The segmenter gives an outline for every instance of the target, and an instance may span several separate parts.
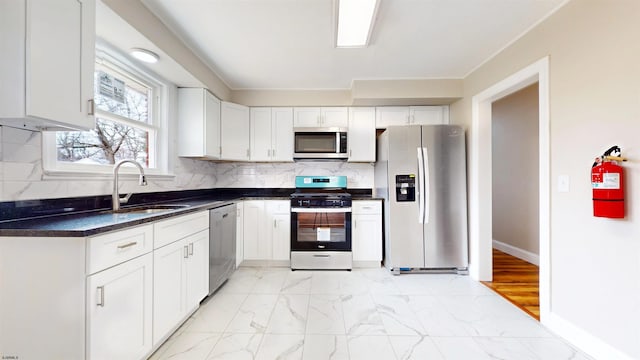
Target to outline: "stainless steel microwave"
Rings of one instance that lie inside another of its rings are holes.
[[[344,128],[294,128],[294,159],[345,159],[348,157],[347,148],[347,130]]]

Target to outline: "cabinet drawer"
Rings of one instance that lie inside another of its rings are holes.
[[[352,202],[352,212],[355,214],[382,214],[382,205],[381,201],[377,200],[366,200],[364,201],[358,200]]]
[[[93,237],[88,238],[88,273],[92,274],[149,252],[153,249],[153,225],[145,225]]]
[[[273,214],[290,214],[290,201],[288,200],[266,200],[265,202],[266,208],[268,213]]]
[[[206,211],[195,213],[177,217],[162,221],[154,224],[154,232],[155,236],[154,241],[154,249],[158,248],[180,239],[208,228],[209,226],[209,212]]]

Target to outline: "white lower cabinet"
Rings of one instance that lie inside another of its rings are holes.
[[[243,257],[245,261],[280,261],[284,262],[289,261],[290,251],[290,205],[288,200],[245,200],[243,207]]]
[[[153,257],[151,253],[147,254],[87,277],[87,357],[92,360],[101,359],[142,359],[152,350],[152,325]]]
[[[355,200],[352,204],[352,253],[354,266],[363,267],[379,267],[382,260],[382,204],[380,200]]]

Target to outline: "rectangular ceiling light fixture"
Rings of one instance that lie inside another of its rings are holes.
[[[338,4],[337,9],[337,26],[336,47],[366,47],[368,44],[378,4],[378,0],[336,0]]]

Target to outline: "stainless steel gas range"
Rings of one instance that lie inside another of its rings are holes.
[[[347,182],[346,176],[296,176],[296,192],[291,195],[291,270],[302,269],[319,269],[352,270],[351,215],[351,195],[346,192]]]

